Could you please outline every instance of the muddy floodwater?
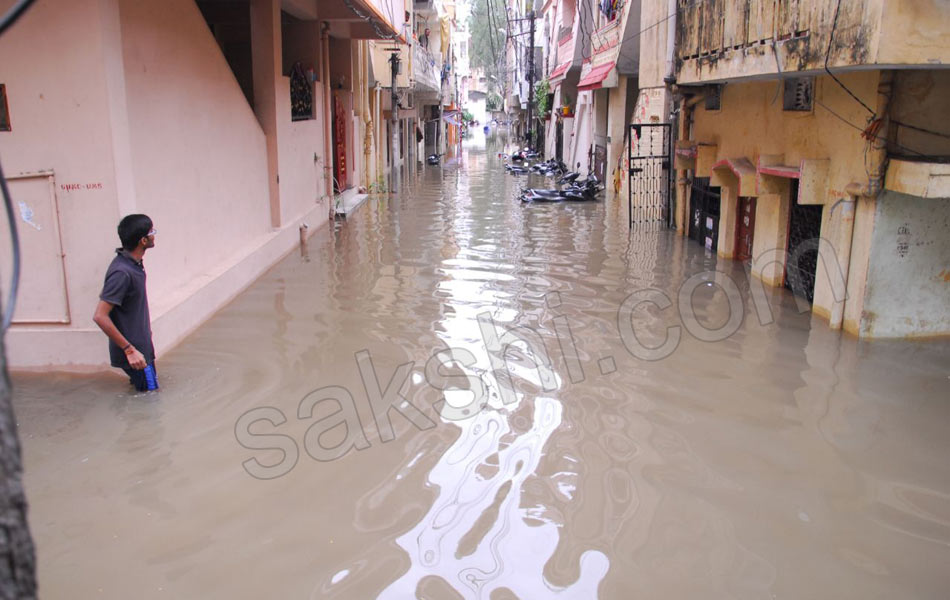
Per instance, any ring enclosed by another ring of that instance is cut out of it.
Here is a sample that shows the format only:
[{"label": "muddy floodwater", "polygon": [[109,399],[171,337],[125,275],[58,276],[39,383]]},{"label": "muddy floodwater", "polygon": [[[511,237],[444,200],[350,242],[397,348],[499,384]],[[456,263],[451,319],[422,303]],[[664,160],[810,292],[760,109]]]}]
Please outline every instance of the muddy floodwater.
[{"label": "muddy floodwater", "polygon": [[616,200],[571,204],[522,205],[515,197],[521,180],[503,172],[500,139],[468,141],[460,157],[420,169],[395,197],[372,199],[344,222],[317,232],[302,251],[295,250],[158,363],[162,392],[136,395],[118,375],[15,375],[15,406],[24,448],[26,484],[43,598],[506,599],[570,598],[941,599],[950,595],[950,344],[941,341],[863,343],[829,330],[781,289],[756,293],[743,267],[653,224],[628,229],[625,203]]}]

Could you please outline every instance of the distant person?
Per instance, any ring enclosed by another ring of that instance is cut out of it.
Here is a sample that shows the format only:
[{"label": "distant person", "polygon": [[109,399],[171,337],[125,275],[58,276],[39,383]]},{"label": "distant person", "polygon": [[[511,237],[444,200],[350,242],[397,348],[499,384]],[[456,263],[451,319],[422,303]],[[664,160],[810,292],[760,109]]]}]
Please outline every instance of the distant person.
[{"label": "distant person", "polygon": [[117,228],[122,247],[116,249],[116,255],[107,270],[103,287],[93,320],[108,337],[111,365],[124,370],[130,379],[130,383],[139,391],[158,388],[154,368],[154,353],[146,288],[146,277],[143,260],[146,250],[154,247],[156,231],[150,218],[143,214],[132,214],[123,218]]}]

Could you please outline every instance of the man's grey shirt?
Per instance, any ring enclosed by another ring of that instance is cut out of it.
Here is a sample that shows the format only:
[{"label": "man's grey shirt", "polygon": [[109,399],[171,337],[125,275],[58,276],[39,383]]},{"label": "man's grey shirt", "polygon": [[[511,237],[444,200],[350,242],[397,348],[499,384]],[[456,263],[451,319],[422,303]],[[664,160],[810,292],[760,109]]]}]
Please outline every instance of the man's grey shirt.
[{"label": "man's grey shirt", "polygon": [[[125,250],[118,248],[115,257],[107,270],[100,299],[114,306],[109,315],[116,327],[136,349],[144,355],[146,362],[150,364],[154,362],[154,353],[146,288],[146,276],[143,264],[135,260]],[[109,344],[110,357],[112,366],[122,368],[130,368],[128,360],[123,350],[110,339]]]}]

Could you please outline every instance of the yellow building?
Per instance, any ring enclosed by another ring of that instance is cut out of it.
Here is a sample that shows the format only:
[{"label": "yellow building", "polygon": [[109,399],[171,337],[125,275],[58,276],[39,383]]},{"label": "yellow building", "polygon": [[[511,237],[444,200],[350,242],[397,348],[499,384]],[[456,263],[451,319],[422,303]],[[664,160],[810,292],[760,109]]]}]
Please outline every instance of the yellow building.
[{"label": "yellow building", "polygon": [[950,3],[941,0],[781,1],[769,0],[679,1],[676,17],[675,88],[677,130],[675,223],[678,229],[723,257],[749,261],[752,273],[767,285],[788,287],[810,309],[836,327],[863,337],[936,336],[950,334],[950,164],[950,128],[945,119],[950,87]]}]

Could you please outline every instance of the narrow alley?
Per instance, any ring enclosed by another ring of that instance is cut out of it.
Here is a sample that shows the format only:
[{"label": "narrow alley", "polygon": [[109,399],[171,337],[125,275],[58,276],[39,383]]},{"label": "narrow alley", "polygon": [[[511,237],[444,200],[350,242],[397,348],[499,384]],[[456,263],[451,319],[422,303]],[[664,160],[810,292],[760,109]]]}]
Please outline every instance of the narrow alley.
[{"label": "narrow alley", "polygon": [[741,262],[724,259],[661,225],[628,226],[625,197],[575,203],[523,204],[516,198],[527,178],[505,173],[502,154],[511,150],[502,131],[466,139],[460,156],[418,169],[398,196],[374,196],[345,220],[321,229],[158,362],[163,384],[159,393],[134,394],[116,374],[14,374],[15,398],[42,598],[635,598],[940,598],[946,594],[950,558],[950,342],[859,341],[814,316],[781,287],[758,288]]}]

